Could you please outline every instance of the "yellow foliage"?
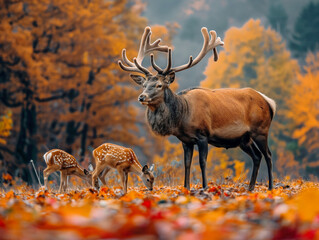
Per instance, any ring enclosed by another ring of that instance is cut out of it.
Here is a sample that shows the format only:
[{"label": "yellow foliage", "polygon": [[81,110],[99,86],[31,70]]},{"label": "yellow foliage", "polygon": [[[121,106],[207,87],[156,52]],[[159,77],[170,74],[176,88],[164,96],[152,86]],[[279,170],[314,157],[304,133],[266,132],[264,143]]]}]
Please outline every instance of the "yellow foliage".
[{"label": "yellow foliage", "polygon": [[298,74],[298,79],[297,84],[294,85],[292,97],[289,102],[291,105],[291,110],[289,115],[296,123],[298,127],[293,133],[293,135],[298,141],[300,145],[304,144],[307,148],[308,152],[314,153],[318,161],[319,153],[319,84],[319,53],[315,54],[309,53],[306,60],[305,72],[303,75],[302,73]]},{"label": "yellow foliage", "polygon": [[299,175],[299,171],[301,167],[299,163],[295,160],[294,155],[290,152],[286,150],[286,146],[285,144],[281,144],[277,146],[277,152],[276,169],[278,172],[280,177],[286,177],[284,178],[288,179],[291,177],[298,177]]},{"label": "yellow foliage", "polygon": [[[155,164],[157,172],[156,175],[156,182],[163,184],[174,185],[179,184],[183,184],[184,178],[184,154],[182,144],[178,144],[172,143],[166,139],[164,141],[164,150],[162,154],[154,156],[153,161]],[[233,178],[235,181],[240,182],[244,181],[246,178],[248,173],[248,169],[245,169],[245,163],[238,160],[230,160],[228,154],[225,153],[223,149],[219,148],[211,148],[208,153],[207,160],[207,174],[208,180],[212,180],[215,181],[220,180],[224,181],[225,178]],[[191,183],[202,182],[201,171],[198,159],[198,151],[194,150],[193,159],[191,169]]]},{"label": "yellow foliage", "polygon": [[[141,139],[139,132],[141,128],[136,124],[142,122],[138,117],[140,109],[130,103],[136,101],[138,93],[128,74],[123,72],[117,64],[117,60],[121,58],[121,50],[126,47],[128,57],[132,62],[133,56],[137,56],[138,42],[148,21],[140,15],[144,4],[139,0],[134,7],[131,0],[109,1],[100,0],[94,1],[70,0],[44,1],[24,0],[19,0],[6,3],[0,2],[0,29],[1,33],[0,38],[0,55],[5,65],[7,80],[0,82],[0,89],[6,89],[11,105],[16,105],[15,112],[21,111],[21,107],[33,105],[36,111],[34,115],[37,126],[27,129],[26,140],[20,142],[27,143],[32,138],[31,145],[39,147],[45,145],[51,147],[57,144],[61,147],[76,150],[80,148],[85,151],[87,145],[96,146],[106,141],[116,141],[132,146],[139,146],[145,149],[145,140]],[[154,31],[171,40],[172,28],[156,25]],[[49,125],[53,122],[59,129],[57,134],[49,133]],[[43,156],[43,148],[38,154]],[[37,131],[30,134],[28,130]],[[2,134],[0,140],[4,142]],[[20,147],[27,150],[31,148]]]},{"label": "yellow foliage", "polygon": [[9,137],[10,136],[10,132],[12,128],[13,125],[12,120],[12,115],[11,111],[6,111],[8,112],[4,115],[0,116],[0,143],[2,144],[6,144],[6,142],[5,138]]},{"label": "yellow foliage", "polygon": [[244,181],[247,177],[248,171],[248,169],[245,169],[245,163],[241,161],[237,160],[234,160],[234,167],[235,171],[234,180],[236,182],[240,182]]},{"label": "yellow foliage", "polygon": [[314,217],[318,216],[319,212],[319,204],[318,206],[319,198],[319,189],[314,187],[306,189],[299,194],[293,202],[296,204],[297,210],[302,221],[311,222],[314,218]]}]

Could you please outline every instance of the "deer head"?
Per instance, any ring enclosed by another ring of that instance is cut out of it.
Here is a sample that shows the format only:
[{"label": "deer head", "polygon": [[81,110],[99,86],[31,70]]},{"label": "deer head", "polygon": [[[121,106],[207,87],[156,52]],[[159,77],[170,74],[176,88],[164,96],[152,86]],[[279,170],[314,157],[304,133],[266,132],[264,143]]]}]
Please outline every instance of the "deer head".
[{"label": "deer head", "polygon": [[152,191],[153,189],[154,177],[153,172],[154,164],[152,164],[150,168],[146,165],[142,168],[142,172],[143,172],[141,176],[141,178],[144,184],[148,189]]},{"label": "deer head", "polygon": [[[203,28],[201,29],[204,40],[203,47],[198,55],[194,60],[191,55],[187,64],[172,68],[172,49],[167,46],[159,46],[160,38],[151,44],[150,35],[151,37],[151,28],[146,26],[141,40],[138,55],[132,62],[127,58],[125,48],[122,52],[122,62],[120,59],[118,63],[122,69],[126,71],[137,72],[142,74],[145,76],[131,74],[130,77],[139,85],[143,86],[143,92],[139,95],[138,100],[141,104],[151,106],[157,105],[163,101],[165,89],[169,87],[171,83],[175,80],[175,73],[192,67],[201,61],[210,50],[213,50],[214,54],[214,60],[217,61],[218,55],[216,47],[224,44],[219,37],[218,38],[215,31],[210,31],[210,37],[207,28]],[[167,65],[165,69],[160,68],[155,62],[153,52],[154,51],[168,52]],[[150,53],[152,68],[158,72],[154,75],[146,68],[142,66],[142,62],[147,53]]]}]

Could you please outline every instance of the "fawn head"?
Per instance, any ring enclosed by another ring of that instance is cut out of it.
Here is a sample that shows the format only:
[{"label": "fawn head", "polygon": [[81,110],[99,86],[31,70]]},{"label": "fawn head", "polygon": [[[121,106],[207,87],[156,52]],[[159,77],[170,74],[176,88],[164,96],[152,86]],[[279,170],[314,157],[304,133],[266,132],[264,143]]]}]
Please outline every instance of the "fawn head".
[{"label": "fawn head", "polygon": [[143,168],[142,171],[143,172],[141,176],[143,182],[146,187],[151,191],[153,190],[154,177],[153,172],[154,164],[151,164],[153,165],[149,168],[146,164]]}]

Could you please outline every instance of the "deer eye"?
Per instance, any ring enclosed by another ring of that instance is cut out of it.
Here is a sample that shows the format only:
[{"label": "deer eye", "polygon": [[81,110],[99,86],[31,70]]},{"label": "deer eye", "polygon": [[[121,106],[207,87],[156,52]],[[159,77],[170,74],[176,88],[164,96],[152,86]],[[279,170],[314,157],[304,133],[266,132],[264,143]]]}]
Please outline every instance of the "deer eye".
[{"label": "deer eye", "polygon": [[158,84],[160,85],[157,85],[157,88],[162,88],[162,84]]},{"label": "deer eye", "polygon": [[147,179],[148,182],[151,180]]}]

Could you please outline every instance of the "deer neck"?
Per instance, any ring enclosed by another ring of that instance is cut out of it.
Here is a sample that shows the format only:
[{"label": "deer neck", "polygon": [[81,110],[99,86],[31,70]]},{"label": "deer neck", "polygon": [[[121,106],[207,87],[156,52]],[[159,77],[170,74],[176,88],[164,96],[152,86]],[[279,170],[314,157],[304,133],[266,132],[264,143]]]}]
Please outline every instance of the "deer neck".
[{"label": "deer neck", "polygon": [[164,136],[174,134],[177,130],[188,111],[187,101],[181,96],[177,95],[168,88],[164,89],[164,96],[163,101],[156,105],[149,106],[147,112],[147,116],[148,122],[153,131],[158,134]]},{"label": "deer neck", "polygon": [[87,176],[84,172],[84,170],[81,166],[77,165],[78,166],[74,167],[74,172],[73,174],[85,180],[88,180],[89,179],[88,174]]},{"label": "deer neck", "polygon": [[130,167],[130,170],[129,171],[139,176],[141,176],[143,174],[142,170],[142,166],[138,163],[134,161]]}]

